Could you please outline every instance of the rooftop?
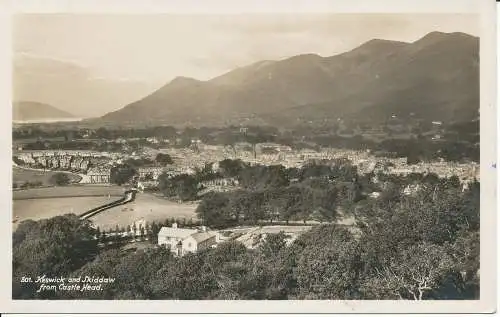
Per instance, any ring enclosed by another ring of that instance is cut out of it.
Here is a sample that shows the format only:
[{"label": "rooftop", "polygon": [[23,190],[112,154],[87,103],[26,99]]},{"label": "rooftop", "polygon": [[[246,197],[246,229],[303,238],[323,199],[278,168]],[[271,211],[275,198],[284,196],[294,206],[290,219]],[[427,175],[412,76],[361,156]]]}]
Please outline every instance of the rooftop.
[{"label": "rooftop", "polygon": [[192,235],[193,239],[198,243],[199,243],[208,239],[216,235],[212,232],[198,232],[193,234]]},{"label": "rooftop", "polygon": [[183,239],[197,233],[199,231],[192,229],[173,228],[171,227],[162,227],[159,233],[159,236],[162,236],[179,238]]}]

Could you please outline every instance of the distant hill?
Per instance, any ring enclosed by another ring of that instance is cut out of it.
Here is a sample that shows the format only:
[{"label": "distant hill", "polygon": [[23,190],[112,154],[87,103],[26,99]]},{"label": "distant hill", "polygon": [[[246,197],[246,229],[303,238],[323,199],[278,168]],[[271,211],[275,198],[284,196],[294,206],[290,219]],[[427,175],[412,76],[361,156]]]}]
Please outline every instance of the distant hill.
[{"label": "distant hill", "polygon": [[436,120],[447,122],[477,119],[479,106],[479,38],[462,33],[449,33],[433,32],[412,43],[374,39],[350,51],[335,56],[323,57],[312,54],[305,54],[278,61],[262,61],[240,68],[208,81],[202,81],[181,77],[177,78],[146,97],[102,117],[100,121],[120,123],[141,122],[173,124],[212,125],[243,123],[281,125],[309,122],[327,122],[339,119],[376,122],[382,122],[394,115],[401,117],[412,116],[426,120]]},{"label": "distant hill", "polygon": [[14,100],[30,100],[48,104],[63,110],[68,111],[81,118],[101,116],[111,111],[121,108],[125,104],[132,102],[154,91],[158,86],[142,82],[126,80],[112,80],[105,78],[96,77],[91,70],[79,65],[70,62],[24,54],[15,54],[13,62],[13,94]]},{"label": "distant hill", "polygon": [[13,102],[13,121],[31,121],[35,120],[58,119],[67,119],[74,118],[74,115],[67,112],[59,109],[47,104],[35,102],[26,101],[22,101],[18,102]]}]

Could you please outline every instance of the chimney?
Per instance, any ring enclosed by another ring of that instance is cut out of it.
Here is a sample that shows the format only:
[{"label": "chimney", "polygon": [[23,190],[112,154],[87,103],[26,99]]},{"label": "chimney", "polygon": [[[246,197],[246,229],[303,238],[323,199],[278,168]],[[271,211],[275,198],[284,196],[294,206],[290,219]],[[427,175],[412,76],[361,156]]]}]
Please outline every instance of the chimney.
[{"label": "chimney", "polygon": [[177,228],[177,223],[173,223],[172,226],[172,228]]}]

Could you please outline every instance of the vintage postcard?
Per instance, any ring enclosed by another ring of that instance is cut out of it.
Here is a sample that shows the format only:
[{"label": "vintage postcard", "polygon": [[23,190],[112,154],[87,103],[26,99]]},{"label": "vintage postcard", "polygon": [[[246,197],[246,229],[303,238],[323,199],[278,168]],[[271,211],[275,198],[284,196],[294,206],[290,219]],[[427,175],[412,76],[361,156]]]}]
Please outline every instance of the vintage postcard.
[{"label": "vintage postcard", "polygon": [[496,50],[494,1],[215,1],[67,1],[7,3],[2,8],[2,79],[1,84],[4,137],[2,145],[3,216],[2,312],[117,313],[441,313],[494,312],[496,305]]}]

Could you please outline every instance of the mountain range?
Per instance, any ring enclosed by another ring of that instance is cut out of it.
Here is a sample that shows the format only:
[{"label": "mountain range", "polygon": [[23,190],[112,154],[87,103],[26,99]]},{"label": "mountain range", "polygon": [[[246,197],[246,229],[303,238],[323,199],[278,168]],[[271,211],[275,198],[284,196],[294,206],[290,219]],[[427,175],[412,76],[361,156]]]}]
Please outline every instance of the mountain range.
[{"label": "mountain range", "polygon": [[261,61],[245,67],[239,68],[207,81],[202,81],[179,76],[151,94],[116,111],[104,115],[99,121],[113,123],[159,123],[177,125],[221,125],[238,123],[280,125],[335,121],[339,119],[375,122],[383,122],[392,116],[406,117],[412,116],[426,120],[452,122],[468,121],[479,117],[479,38],[463,33],[432,32],[411,43],[376,39],[371,40],[352,50],[335,56],[324,57],[313,54],[300,55],[277,61]]},{"label": "mountain range", "polygon": [[98,117],[115,110],[154,91],[159,85],[154,85],[138,81],[109,79],[97,76],[92,69],[69,61],[64,61],[28,54],[16,53],[13,60],[13,100],[18,101],[28,100],[50,105],[71,113],[80,118]]},{"label": "mountain range", "polygon": [[60,119],[73,119],[75,116],[67,112],[59,109],[47,104],[37,102],[25,101],[13,102],[13,121],[28,121]]}]

